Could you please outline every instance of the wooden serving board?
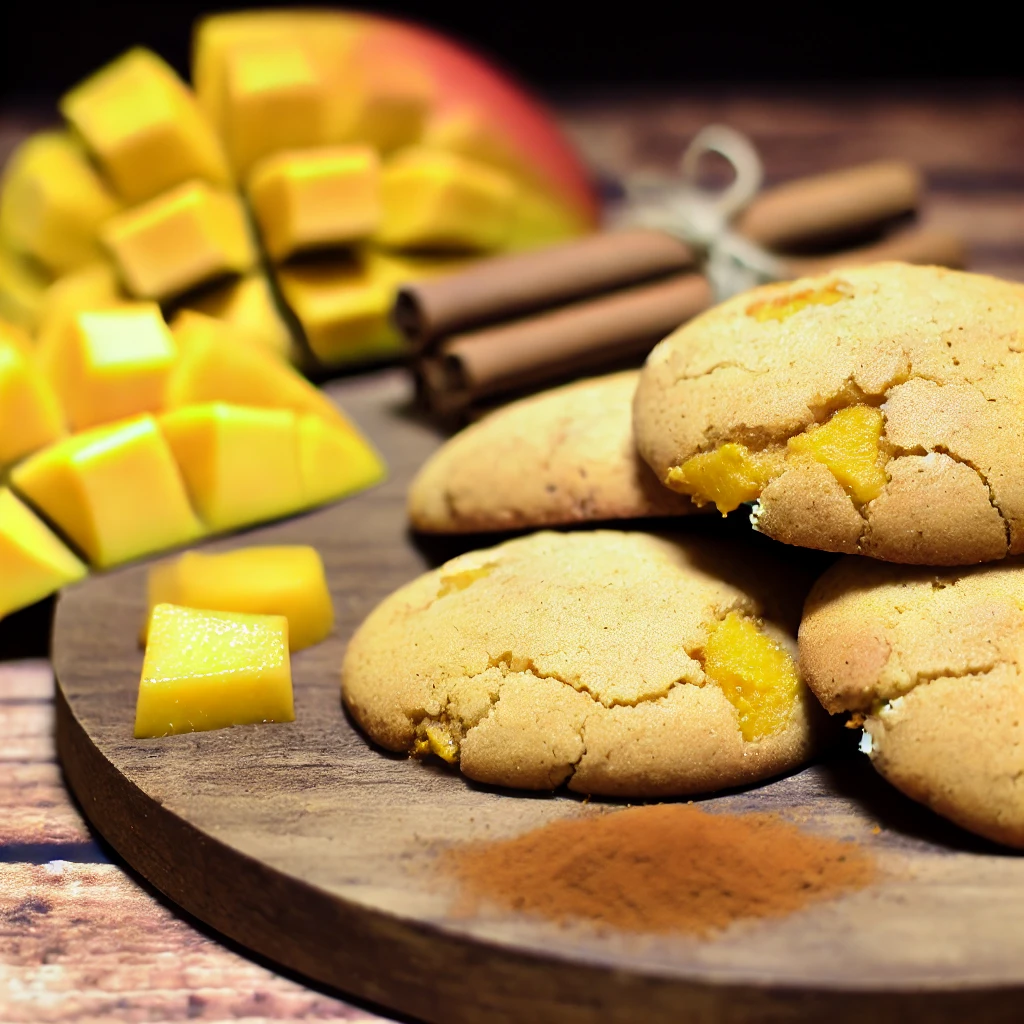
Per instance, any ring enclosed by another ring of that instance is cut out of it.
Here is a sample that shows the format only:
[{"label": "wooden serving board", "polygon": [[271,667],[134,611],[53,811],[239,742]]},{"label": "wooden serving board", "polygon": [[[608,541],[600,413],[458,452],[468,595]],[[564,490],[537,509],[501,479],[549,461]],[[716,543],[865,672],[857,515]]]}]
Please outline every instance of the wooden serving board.
[{"label": "wooden serving board", "polygon": [[452,913],[454,892],[432,867],[444,844],[515,834],[550,820],[594,811],[571,794],[522,795],[474,785],[446,766],[392,756],[370,746],[346,718],[339,698],[339,667],[347,638],[379,599],[433,563],[475,543],[467,540],[419,549],[405,528],[404,492],[411,475],[440,439],[411,413],[404,376],[393,371],[333,385],[330,389],[378,443],[393,469],[388,484],[328,509],[212,545],[224,548],[257,542],[313,543],[324,555],[338,618],[334,635],[293,658],[297,720],[292,724],[246,727],[141,741],[131,735],[142,655],[135,641],[144,607],[144,565],[92,579],[64,593],[57,606],[53,656],[59,684],[57,740],[67,778],[92,822],[133,867],[177,903],[224,934],[296,971],[373,1002],[431,1022],[760,1021],[1020,1020],[1024,1011],[1024,859],[963,833],[895,793],[853,750],[770,784],[709,799],[710,809],[773,810],[826,835],[858,839],[877,853],[883,879],[867,891],[772,922],[736,926],[714,941],[607,934],[487,913],[469,918]]}]

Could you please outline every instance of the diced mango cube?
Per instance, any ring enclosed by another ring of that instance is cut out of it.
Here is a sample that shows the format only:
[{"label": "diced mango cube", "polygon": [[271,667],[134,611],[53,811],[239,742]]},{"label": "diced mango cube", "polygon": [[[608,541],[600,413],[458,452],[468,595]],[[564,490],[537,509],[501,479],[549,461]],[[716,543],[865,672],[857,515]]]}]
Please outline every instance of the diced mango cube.
[{"label": "diced mango cube", "polygon": [[185,486],[171,450],[152,416],[147,415],[94,429],[64,439],[28,458],[11,471],[11,486],[59,528],[93,565],[102,568],[196,540],[204,532],[189,503]]},{"label": "diced mango cube", "polygon": [[183,308],[201,313],[225,322],[236,329],[237,334],[285,362],[292,356],[294,343],[291,332],[276,304],[267,278],[263,273],[256,271],[238,279],[214,287],[190,299]]},{"label": "diced mango cube", "polygon": [[712,451],[693,456],[682,465],[670,469],[665,483],[672,489],[692,496],[698,506],[712,501],[724,516],[745,502],[757,499],[771,477],[771,468],[765,458],[749,451],[743,444],[729,442]]},{"label": "diced mango cube", "polygon": [[379,161],[376,152],[367,145],[317,147],[309,150],[290,150],[267,157],[254,167],[248,182],[248,196],[267,251],[273,259],[283,259],[301,250],[342,245],[368,237],[376,228],[380,218]]},{"label": "diced mango cube", "polygon": [[10,346],[22,354],[31,358],[35,352],[35,346],[32,336],[27,329],[19,325],[0,318],[0,346]]},{"label": "diced mango cube", "polygon": [[135,737],[152,737],[263,722],[287,722],[295,720],[288,642],[288,621],[284,616],[247,614],[198,610],[162,603],[154,609],[139,688],[135,726]]},{"label": "diced mango cube", "polygon": [[744,740],[751,741],[781,732],[788,726],[801,689],[801,681],[792,657],[782,646],[763,632],[754,621],[731,611],[712,628],[705,645],[703,666],[706,677],[721,688],[738,713],[740,727]]},{"label": "diced mango cube", "polygon": [[378,483],[386,476],[387,468],[381,457],[367,440],[350,430],[342,429],[316,416],[306,415],[300,418],[298,426],[300,468],[305,505],[312,506],[335,500]]},{"label": "diced mango cube", "polygon": [[511,177],[499,170],[456,154],[422,148],[411,148],[400,153],[385,165],[381,178],[383,216],[375,238],[381,245],[394,248],[430,249],[457,249],[483,252],[497,249],[508,239],[514,225],[517,187]]},{"label": "diced mango cube", "polygon": [[149,50],[134,48],[107,65],[66,94],[60,102],[61,111],[80,136],[126,202],[139,203],[189,179],[202,179],[218,185],[228,185],[231,177],[221,145],[189,89],[163,60]]},{"label": "diced mango cube", "polygon": [[181,354],[168,383],[166,398],[169,410],[207,402],[224,402],[236,405],[291,409],[299,413],[311,413],[355,433],[354,426],[326,395],[289,366],[242,339],[230,325],[199,313],[183,310],[174,320],[172,326]]},{"label": "diced mango cube", "polygon": [[227,54],[224,74],[223,127],[229,157],[238,176],[244,180],[254,163],[262,157],[279,150],[307,147],[328,142],[328,86],[319,64],[307,49],[292,39],[282,38],[234,48]]},{"label": "diced mango cube", "polygon": [[808,455],[828,468],[851,497],[861,505],[880,495],[887,481],[880,445],[884,424],[881,410],[867,406],[852,406],[838,411],[825,423],[790,439],[788,445],[789,451]]},{"label": "diced mango cube", "polygon": [[184,407],[160,417],[160,425],[180,468],[193,503],[205,523],[213,530],[232,529],[293,513],[304,506],[298,454],[297,417],[293,411],[211,403]]},{"label": "diced mango cube", "polygon": [[44,376],[27,354],[0,338],[0,469],[54,441],[65,431],[58,399]]},{"label": "diced mango cube", "polygon": [[204,182],[194,181],[177,187],[144,204],[118,214],[104,225],[100,236],[114,259],[125,285],[134,296],[162,301],[205,282],[227,274],[247,272],[257,263],[257,254],[241,200],[233,193],[211,187]]},{"label": "diced mango cube", "polygon": [[6,488],[0,488],[0,617],[39,601],[66,584],[82,579],[87,573],[86,567],[44,524],[38,517]]},{"label": "diced mango cube", "polygon": [[177,347],[157,305],[153,303],[134,303],[99,311],[77,313],[67,329],[64,349],[67,393],[63,396],[72,426],[78,430],[145,412],[162,410],[169,374],[177,356]]},{"label": "diced mango cube", "polygon": [[0,318],[32,331],[38,323],[46,292],[53,278],[37,263],[28,259],[16,252],[0,236]]},{"label": "diced mango cube", "polygon": [[100,225],[117,211],[119,203],[91,166],[79,145],[66,132],[43,132],[29,137],[14,153],[6,166],[0,190],[0,229],[13,246],[36,259],[56,273],[64,273],[99,259],[102,255],[96,236]]},{"label": "diced mango cube", "polygon": [[320,642],[331,632],[334,620],[334,612],[321,558],[316,549],[309,546],[268,546],[243,548],[220,554],[188,552],[175,559],[159,563],[150,569],[148,579],[148,619],[156,605],[167,603],[201,609],[285,616],[288,620],[290,650],[296,651]]}]

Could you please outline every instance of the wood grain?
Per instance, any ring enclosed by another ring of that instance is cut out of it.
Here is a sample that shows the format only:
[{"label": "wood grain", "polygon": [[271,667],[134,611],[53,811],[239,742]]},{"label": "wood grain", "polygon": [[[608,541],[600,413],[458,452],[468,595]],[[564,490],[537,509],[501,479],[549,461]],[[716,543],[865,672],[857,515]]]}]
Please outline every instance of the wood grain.
[{"label": "wood grain", "polygon": [[[557,817],[594,812],[570,795],[524,796],[473,785],[448,768],[389,756],[369,746],[341,712],[337,672],[346,638],[374,603],[440,553],[419,551],[405,532],[404,492],[410,474],[438,439],[406,412],[407,381],[392,371],[330,388],[382,448],[394,471],[388,484],[335,507],[214,546],[265,541],[314,543],[324,555],[339,625],[329,640],[294,657],[297,722],[138,741],[132,738],[134,699],[141,662],[134,631],[144,608],[144,567],[133,567],[67,591],[57,608],[54,656],[58,681],[58,742],[66,772],[89,817],[140,872],[187,910],[253,949],[319,980],[429,1021],[675,1021],[683,1014],[715,1021],[861,1020],[866,1012],[885,1020],[953,1021],[983,1011],[987,1019],[1016,1020],[1024,987],[1024,861],[975,839],[901,798],[874,775],[864,758],[848,754],[762,787],[711,799],[711,809],[772,809],[824,834],[858,839],[877,855],[884,879],[863,893],[771,923],[736,927],[714,942],[596,934],[488,912],[469,918],[452,914],[453,892],[432,870],[437,851],[447,844],[516,833]],[[714,521],[682,528],[713,529]]]}]

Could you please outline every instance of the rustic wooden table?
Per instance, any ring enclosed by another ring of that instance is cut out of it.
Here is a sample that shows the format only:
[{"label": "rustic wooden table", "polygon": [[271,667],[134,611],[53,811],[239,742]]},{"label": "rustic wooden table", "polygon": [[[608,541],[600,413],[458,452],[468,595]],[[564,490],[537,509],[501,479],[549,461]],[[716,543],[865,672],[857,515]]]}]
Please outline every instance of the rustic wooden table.
[{"label": "rustic wooden table", "polygon": [[[325,1019],[368,1021],[387,1019],[261,964],[190,920],[137,878],[92,832],[64,788],[53,742],[53,680],[45,654],[46,606],[0,624],[0,1021],[11,1021]],[[971,246],[971,267],[1024,281],[1024,95],[1006,88],[949,89],[907,95],[878,91],[827,95],[818,90],[778,95],[692,90],[683,96],[578,102],[565,107],[566,124],[593,164],[609,177],[637,169],[669,171],[689,136],[708,122],[728,123],[750,134],[762,152],[771,182],[880,157],[906,157],[924,169],[930,186],[924,220],[959,231]],[[39,117],[0,112],[0,162]]]}]

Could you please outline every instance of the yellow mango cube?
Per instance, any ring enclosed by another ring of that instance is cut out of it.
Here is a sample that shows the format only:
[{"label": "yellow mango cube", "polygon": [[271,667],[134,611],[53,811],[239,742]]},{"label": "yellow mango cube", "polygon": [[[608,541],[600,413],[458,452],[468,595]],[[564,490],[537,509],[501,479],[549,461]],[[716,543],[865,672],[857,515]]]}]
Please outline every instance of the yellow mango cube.
[{"label": "yellow mango cube", "polygon": [[826,466],[851,497],[861,505],[881,495],[887,481],[880,445],[884,424],[881,409],[865,406],[853,406],[838,411],[825,423],[790,439],[787,446],[790,452],[807,455]]},{"label": "yellow mango cube", "polygon": [[287,618],[290,650],[295,651],[321,642],[333,628],[334,612],[322,561],[316,549],[309,546],[267,546],[242,548],[221,554],[188,552],[175,559],[159,563],[150,569],[148,577],[148,620],[157,605],[167,603],[201,609],[283,616]]},{"label": "yellow mango cube", "polygon": [[64,273],[99,259],[101,254],[97,236],[100,225],[118,210],[119,203],[89,163],[80,146],[66,132],[43,132],[29,137],[14,153],[6,166],[0,189],[0,229],[13,246],[41,262],[55,273]]},{"label": "yellow mango cube", "polygon": [[44,523],[7,488],[0,488],[0,617],[41,600],[65,585],[84,578],[87,573],[86,567],[48,528]]},{"label": "yellow mango cube", "polygon": [[300,468],[305,505],[312,506],[323,504],[371,486],[383,480],[387,471],[384,461],[368,441],[353,431],[342,429],[316,416],[306,415],[299,418],[298,429]]},{"label": "yellow mango cube", "polygon": [[162,301],[205,282],[229,274],[243,273],[255,267],[257,254],[241,200],[237,195],[210,186],[204,182],[194,181],[177,187],[144,204],[122,212],[107,222],[101,232],[101,238],[113,257],[125,285],[134,296]]},{"label": "yellow mango cube", "polygon": [[352,432],[356,429],[326,395],[289,366],[246,341],[230,325],[199,313],[184,311],[175,318],[172,327],[181,355],[171,374],[166,393],[167,408],[172,409],[209,402],[222,402],[243,406],[290,409],[298,413],[311,413]]},{"label": "yellow mango cube", "polygon": [[367,237],[377,228],[380,217],[379,162],[376,152],[367,145],[325,146],[307,150],[290,150],[272,155],[260,161],[250,175],[247,188],[249,198],[267,253],[278,261],[302,250],[344,245]]},{"label": "yellow mango cube", "polygon": [[256,271],[240,278],[213,287],[190,299],[182,308],[200,313],[225,322],[235,329],[238,336],[247,340],[281,360],[287,361],[292,357],[294,344],[291,332],[276,304],[268,279],[263,273]]},{"label": "yellow mango cube", "polygon": [[189,179],[202,179],[217,185],[229,185],[230,175],[224,152],[210,124],[201,111],[192,92],[163,60],[149,50],[134,48],[107,65],[63,96],[59,106],[126,203],[141,203]]},{"label": "yellow mango cube", "polygon": [[665,483],[672,489],[692,496],[698,506],[713,501],[723,516],[734,510],[741,504],[757,499],[771,477],[771,466],[765,457],[751,452],[742,444],[729,442],[712,451],[693,456],[682,465],[670,469]]},{"label": "yellow mango cube", "polygon": [[192,502],[207,526],[216,531],[233,529],[296,512],[304,506],[298,454],[297,417],[293,411],[211,403],[181,408],[160,417],[160,426],[181,469]]},{"label": "yellow mango cube", "polygon": [[738,712],[740,727],[744,740],[751,741],[781,732],[788,726],[802,686],[796,666],[790,654],[778,643],[763,632],[754,621],[731,611],[710,632],[704,650],[704,670],[706,677],[719,686]]},{"label": "yellow mango cube", "polygon": [[385,165],[381,175],[383,215],[375,238],[378,243],[389,248],[450,249],[484,252],[499,249],[510,236],[515,220],[517,187],[512,177],[499,170],[453,153],[412,147],[400,153]]},{"label": "yellow mango cube", "polygon": [[264,722],[287,722],[295,720],[288,643],[288,621],[284,616],[208,611],[161,603],[154,609],[139,688],[134,734],[138,739]]},{"label": "yellow mango cube", "polygon": [[63,397],[73,428],[79,430],[146,412],[162,410],[168,378],[177,356],[177,347],[157,305],[153,303],[132,303],[105,310],[79,313],[73,317],[65,336],[64,352],[67,390]]},{"label": "yellow mango cube", "polygon": [[228,155],[239,178],[244,180],[257,159],[280,150],[307,147],[328,142],[328,85],[320,66],[309,50],[291,38],[264,41],[232,49],[227,55],[223,81],[223,127]]},{"label": "yellow mango cube", "polygon": [[202,535],[202,527],[190,505],[181,475],[170,449],[154,418],[147,415],[66,437],[14,467],[10,477],[13,488],[58,527],[94,567],[104,568],[194,540]]},{"label": "yellow mango cube", "polygon": [[52,276],[39,265],[13,250],[0,236],[0,318],[27,329],[34,331],[38,323],[46,292],[52,282]]},{"label": "yellow mango cube", "polygon": [[35,347],[32,336],[27,329],[4,319],[0,319],[0,346],[9,346],[24,355],[31,358],[35,352]]},{"label": "yellow mango cube", "polygon": [[0,469],[58,439],[64,433],[64,423],[57,397],[42,373],[27,354],[13,345],[4,342],[0,336]]}]

